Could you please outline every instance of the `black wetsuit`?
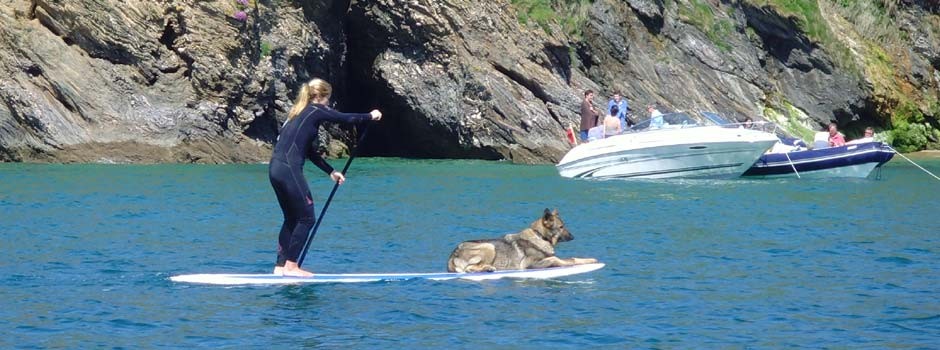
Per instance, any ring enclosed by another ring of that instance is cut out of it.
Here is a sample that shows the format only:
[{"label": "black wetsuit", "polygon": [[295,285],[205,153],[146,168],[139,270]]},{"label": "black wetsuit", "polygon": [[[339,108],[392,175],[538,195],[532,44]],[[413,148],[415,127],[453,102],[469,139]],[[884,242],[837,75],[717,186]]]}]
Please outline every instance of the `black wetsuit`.
[{"label": "black wetsuit", "polygon": [[347,123],[356,123],[371,120],[371,114],[341,113],[319,104],[311,104],[282,127],[269,164],[269,177],[284,215],[284,221],[279,234],[277,266],[283,266],[286,260],[297,261],[306,242],[307,237],[315,222],[314,205],[311,194],[303,173],[304,158],[309,158],[315,165],[328,174],[332,174],[333,168],[317,153],[317,142],[319,125],[325,121]]}]

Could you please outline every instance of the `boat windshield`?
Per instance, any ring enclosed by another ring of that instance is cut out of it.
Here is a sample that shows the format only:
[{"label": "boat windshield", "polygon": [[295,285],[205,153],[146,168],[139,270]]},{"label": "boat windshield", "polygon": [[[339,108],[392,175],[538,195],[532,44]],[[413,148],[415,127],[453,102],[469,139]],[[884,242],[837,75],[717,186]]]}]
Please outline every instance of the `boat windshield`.
[{"label": "boat windshield", "polygon": [[666,113],[643,120],[632,126],[629,130],[634,131],[639,131],[660,129],[681,128],[704,126],[710,126],[719,125],[715,121],[703,115],[695,114],[689,114],[685,112],[676,112],[674,113]]},{"label": "boat windshield", "polygon": [[704,117],[713,121],[718,125],[728,128],[742,128],[762,131],[773,134],[778,137],[783,144],[797,146],[806,147],[806,144],[799,138],[789,133],[774,123],[766,121],[754,121],[736,122],[721,115],[713,112],[700,112]]}]

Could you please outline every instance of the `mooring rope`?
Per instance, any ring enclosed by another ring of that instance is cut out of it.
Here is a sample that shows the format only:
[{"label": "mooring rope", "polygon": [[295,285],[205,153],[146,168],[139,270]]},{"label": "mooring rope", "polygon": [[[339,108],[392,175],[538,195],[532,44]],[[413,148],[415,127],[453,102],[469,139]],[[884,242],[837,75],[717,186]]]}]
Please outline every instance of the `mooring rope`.
[{"label": "mooring rope", "polygon": [[921,166],[899,152],[890,146],[886,146],[890,149],[896,154],[900,156],[926,173],[938,180],[940,180],[940,177],[939,177]]},{"label": "mooring rope", "polygon": [[798,179],[801,179],[801,177],[795,166],[789,156],[789,152],[785,152],[785,154],[795,174],[797,175]]}]

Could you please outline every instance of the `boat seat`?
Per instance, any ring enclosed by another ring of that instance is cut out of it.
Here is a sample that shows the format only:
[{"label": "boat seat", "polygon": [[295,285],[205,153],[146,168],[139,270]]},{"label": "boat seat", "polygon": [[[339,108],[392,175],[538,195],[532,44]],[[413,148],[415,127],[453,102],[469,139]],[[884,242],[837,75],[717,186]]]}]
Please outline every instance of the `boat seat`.
[{"label": "boat seat", "polygon": [[664,119],[662,115],[658,115],[651,118],[650,122],[649,129],[658,129],[662,128],[666,124]]},{"label": "boat seat", "polygon": [[828,138],[829,136],[828,132],[818,132],[814,134],[813,148],[816,149],[829,148],[829,142]]},{"label": "boat seat", "polygon": [[602,139],[604,138],[604,127],[601,125],[589,129],[588,132],[588,140],[590,141]]}]

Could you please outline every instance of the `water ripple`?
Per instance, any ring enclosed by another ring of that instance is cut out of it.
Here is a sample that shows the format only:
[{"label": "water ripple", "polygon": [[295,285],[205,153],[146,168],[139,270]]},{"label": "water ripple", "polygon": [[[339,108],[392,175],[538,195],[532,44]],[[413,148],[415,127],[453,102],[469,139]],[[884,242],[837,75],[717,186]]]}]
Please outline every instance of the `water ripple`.
[{"label": "water ripple", "polygon": [[[205,272],[269,272],[274,263],[274,237],[282,219],[262,165],[219,166],[175,165],[137,166],[0,164],[0,220],[6,244],[0,245],[0,290],[3,296],[0,348],[203,348],[395,348],[458,348],[569,349],[604,348],[935,348],[940,342],[938,238],[931,228],[940,226],[933,207],[939,190],[921,180],[917,169],[890,162],[883,181],[802,180],[740,181],[578,181],[560,178],[552,167],[473,161],[426,161],[391,159],[357,159],[310,248],[308,266],[318,272],[441,272],[452,249],[463,240],[501,236],[527,227],[545,207],[558,208],[576,239],[556,247],[560,256],[596,257],[608,265],[600,271],[558,280],[412,281],[355,284],[236,287],[182,285],[167,280],[174,274]],[[331,185],[312,169],[307,172],[318,208]]]}]

